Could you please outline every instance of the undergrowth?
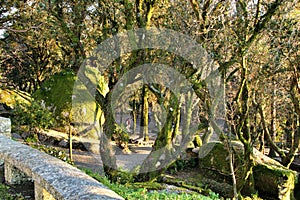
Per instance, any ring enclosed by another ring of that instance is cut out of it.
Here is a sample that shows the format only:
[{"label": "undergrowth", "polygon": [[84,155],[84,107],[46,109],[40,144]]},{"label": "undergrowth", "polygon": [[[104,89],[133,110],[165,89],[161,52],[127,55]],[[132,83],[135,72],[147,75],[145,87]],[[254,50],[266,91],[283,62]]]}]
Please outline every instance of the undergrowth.
[{"label": "undergrowth", "polygon": [[[157,200],[192,200],[218,200],[219,196],[215,193],[211,193],[209,197],[208,196],[204,196],[200,194],[192,192],[190,193],[177,193],[176,191],[160,190],[154,190],[149,188],[143,187],[138,182],[138,184],[133,183],[125,184],[118,184],[112,183],[105,177],[95,173],[88,169],[81,169],[90,176],[94,178],[109,188],[114,191],[125,199],[132,200],[138,199]],[[150,183],[154,185],[156,184],[154,183]],[[140,185],[140,187],[137,187],[137,185]]]},{"label": "undergrowth", "polygon": [[23,198],[20,194],[14,194],[14,195],[9,192],[9,186],[2,184],[0,184],[0,199],[3,200],[24,200],[24,196]]}]

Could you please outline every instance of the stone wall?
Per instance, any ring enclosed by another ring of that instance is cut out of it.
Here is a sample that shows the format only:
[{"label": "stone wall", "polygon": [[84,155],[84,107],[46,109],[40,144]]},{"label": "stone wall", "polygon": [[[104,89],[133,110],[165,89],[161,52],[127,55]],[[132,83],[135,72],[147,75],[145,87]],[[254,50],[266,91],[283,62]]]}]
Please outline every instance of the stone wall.
[{"label": "stone wall", "polygon": [[[26,175],[26,178],[30,178],[34,182],[35,190],[35,199],[40,200],[50,199],[63,200],[76,200],[81,199],[79,200],[115,199],[123,199],[123,198],[99,182],[84,173],[78,169],[58,159],[18,142],[14,141],[7,137],[10,133],[10,121],[4,118],[0,118],[0,126],[1,124],[0,133],[0,160],[4,160],[5,174],[5,181],[9,183],[19,182],[21,180],[14,180],[20,178],[20,176],[15,176],[14,171],[17,170]],[[3,133],[7,136],[1,135]]]},{"label": "stone wall", "polygon": [[[10,138],[11,138],[11,120],[8,118],[0,117],[0,135],[4,135]],[[1,158],[0,160],[0,165],[1,167],[4,163],[4,162]]]},{"label": "stone wall", "polygon": [[0,117],[0,134],[3,135],[8,136],[6,137],[11,137],[11,122],[9,118],[6,118]]}]

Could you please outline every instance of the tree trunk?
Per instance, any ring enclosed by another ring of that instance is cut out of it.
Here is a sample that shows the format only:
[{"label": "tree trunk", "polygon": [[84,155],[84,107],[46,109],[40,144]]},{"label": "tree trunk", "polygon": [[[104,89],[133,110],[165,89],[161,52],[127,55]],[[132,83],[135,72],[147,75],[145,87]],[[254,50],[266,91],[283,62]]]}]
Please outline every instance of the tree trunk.
[{"label": "tree trunk", "polygon": [[174,126],[172,134],[172,138],[176,138],[177,134],[178,135],[180,127],[180,123],[181,117],[180,119],[181,111],[181,102],[179,106],[178,105],[177,113],[175,117]]},{"label": "tree trunk", "polygon": [[115,130],[115,123],[113,115],[111,108],[107,103],[110,102],[110,96],[111,92],[109,92],[106,97],[106,106],[102,106],[105,121],[103,125],[103,132],[101,133],[100,140],[100,155],[103,163],[105,175],[106,174],[110,180],[112,180],[117,168],[116,160],[115,156],[115,152],[112,145],[111,144],[111,137]]},{"label": "tree trunk", "polygon": [[144,141],[149,141],[148,128],[149,128],[148,125],[149,121],[148,116],[149,107],[148,98],[148,89],[147,85],[144,85],[142,89],[142,111],[141,122],[141,126],[142,130],[140,130],[140,138],[144,138]]},{"label": "tree trunk", "polygon": [[170,99],[170,104],[168,107],[168,111],[166,120],[164,125],[160,132],[159,131],[158,136],[155,142],[153,148],[151,152],[145,160],[142,165],[140,169],[140,174],[138,174],[137,179],[140,181],[147,181],[152,180],[158,177],[162,173],[166,170],[169,165],[176,161],[177,157],[173,155],[176,153],[176,150],[172,144],[173,136],[173,122],[178,114],[179,104],[176,98],[172,97]]},{"label": "tree trunk", "polygon": [[259,151],[263,153],[265,153],[265,138],[264,140],[265,136],[264,130],[262,130],[260,136],[260,146]]},{"label": "tree trunk", "polygon": [[[276,139],[276,134],[277,136],[276,131],[276,99],[275,101],[276,95],[276,84],[274,80],[273,79],[274,90],[272,91],[271,104],[271,129],[272,139],[275,143]],[[270,148],[269,154],[268,156],[272,158],[274,158],[276,155],[275,150],[272,148]]]},{"label": "tree trunk", "polygon": [[132,112],[133,124],[133,135],[135,135],[137,131],[136,132],[137,124],[137,115],[136,104],[136,100],[133,100],[133,108]]},{"label": "tree trunk", "polygon": [[244,152],[243,179],[237,187],[239,191],[240,192],[243,188],[247,188],[248,193],[252,193],[256,190],[254,190],[253,176],[253,172],[252,170],[254,165],[252,156],[253,152],[252,153],[253,148],[251,145],[251,140],[249,120],[249,103],[248,82],[247,78],[248,74],[248,69],[247,65],[246,58],[245,56],[242,56],[242,61],[241,66],[242,64],[241,81],[240,88],[236,99],[238,107],[238,112],[240,116],[240,118],[238,122],[237,131],[238,136],[240,141],[243,143],[244,147]]}]

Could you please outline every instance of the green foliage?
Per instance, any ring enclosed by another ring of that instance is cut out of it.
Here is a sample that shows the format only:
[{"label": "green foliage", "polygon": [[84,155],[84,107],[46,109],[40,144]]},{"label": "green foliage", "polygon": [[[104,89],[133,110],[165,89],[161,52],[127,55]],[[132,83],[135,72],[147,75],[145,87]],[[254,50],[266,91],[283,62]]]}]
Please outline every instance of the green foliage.
[{"label": "green foliage", "polygon": [[29,144],[37,143],[39,141],[38,138],[38,137],[36,133],[33,133],[29,135],[25,138],[25,142]]},{"label": "green foliage", "polygon": [[115,140],[117,145],[122,148],[127,148],[127,145],[129,141],[129,134],[125,131],[125,127],[122,123],[122,125],[119,125],[115,124],[115,128],[113,136],[114,141]]},{"label": "green foliage", "polygon": [[123,171],[117,171],[116,174],[113,175],[111,181],[114,183],[119,184],[123,184],[130,183],[134,182],[134,179],[133,174]]},{"label": "green foliage", "polygon": [[40,144],[36,145],[37,144],[31,145],[33,144],[28,144],[32,147],[37,149],[50,155],[59,159],[72,165],[74,164],[70,159],[68,155],[63,151],[57,148],[53,147]]},{"label": "green foliage", "polygon": [[43,104],[43,102],[34,101],[30,103],[32,104],[17,103],[14,110],[14,115],[12,120],[13,128],[17,129],[24,125],[28,127],[29,131],[32,131],[37,128],[38,129],[42,129],[51,128],[54,124],[54,119],[52,114]]},{"label": "green foliage", "polygon": [[188,168],[192,168],[197,166],[197,158],[191,158],[189,159],[180,159],[176,160],[173,164],[169,166],[168,171],[172,174],[173,174],[181,170]]},{"label": "green foliage", "polygon": [[[101,176],[98,174],[92,173],[91,170],[86,169],[82,170],[89,175],[105,185],[126,199],[141,199],[158,200],[156,199],[171,200],[175,199],[178,200],[215,200],[220,199],[218,195],[212,192],[211,192],[209,197],[201,195],[197,193],[182,193],[180,194],[174,191],[160,190],[154,190],[148,189],[144,187],[138,183],[136,185],[131,183],[122,185],[121,184],[113,183],[105,177]],[[140,185],[142,187],[137,187],[137,185]]]},{"label": "green foliage", "polygon": [[8,189],[9,189],[8,186],[1,184],[0,185],[0,195],[1,199],[8,200],[13,200],[13,197],[9,194]]},{"label": "green foliage", "polygon": [[23,198],[20,194],[11,194],[9,191],[9,186],[2,184],[0,184],[0,199],[3,200],[24,200],[24,196]]}]

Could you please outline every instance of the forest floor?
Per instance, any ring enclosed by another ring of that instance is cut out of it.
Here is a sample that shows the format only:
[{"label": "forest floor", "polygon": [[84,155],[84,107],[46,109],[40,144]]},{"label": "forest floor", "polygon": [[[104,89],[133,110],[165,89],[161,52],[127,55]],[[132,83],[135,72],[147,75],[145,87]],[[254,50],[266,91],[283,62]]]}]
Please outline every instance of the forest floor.
[{"label": "forest floor", "polygon": [[[124,153],[120,150],[117,150],[115,154],[118,168],[122,169],[123,170],[130,171],[143,162],[151,151],[152,147],[151,143],[148,145],[139,146],[131,144],[130,143],[129,147],[131,151],[130,153]],[[78,168],[86,168],[91,169],[93,172],[97,172],[101,174],[104,174],[103,168],[103,164],[101,159],[100,154],[94,153],[93,152],[79,149],[73,149],[73,160],[75,164]],[[65,152],[68,153],[68,151]]]},{"label": "forest floor", "polygon": [[[130,149],[130,152],[125,152],[121,149],[117,147],[113,141],[111,144],[114,148],[118,168],[126,171],[130,171],[143,162],[151,151],[156,137],[156,135],[150,132],[148,143],[138,139],[139,135],[131,135],[130,139],[131,138],[134,142],[128,144],[128,148]],[[80,168],[86,168],[91,169],[95,172],[103,173],[103,164],[100,156],[99,149],[99,140],[75,136],[72,140],[73,144],[72,154],[73,160],[76,166]],[[53,140],[68,140],[68,135],[58,131],[50,130],[52,131],[43,132],[47,138],[53,138],[49,140],[45,140],[44,144],[51,146],[57,146]],[[68,144],[64,148],[58,147],[69,155]]]}]

